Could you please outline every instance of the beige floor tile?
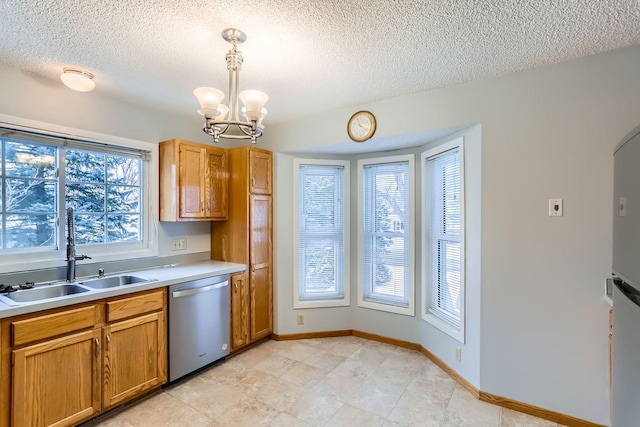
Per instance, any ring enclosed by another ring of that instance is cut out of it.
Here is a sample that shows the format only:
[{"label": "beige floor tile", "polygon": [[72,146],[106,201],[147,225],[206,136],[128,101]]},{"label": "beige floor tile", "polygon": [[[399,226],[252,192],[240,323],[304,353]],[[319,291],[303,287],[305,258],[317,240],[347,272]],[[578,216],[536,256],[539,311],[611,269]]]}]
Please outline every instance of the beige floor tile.
[{"label": "beige floor tile", "polygon": [[271,421],[269,425],[271,427],[311,427],[312,425],[302,420],[296,418],[288,414],[281,412],[278,416]]},{"label": "beige floor tile", "polygon": [[499,427],[557,427],[559,424],[546,420],[542,419],[526,414],[511,410],[506,408],[502,408]]},{"label": "beige floor tile", "polygon": [[442,427],[498,427],[500,418],[500,407],[478,400],[458,383],[455,388],[445,414]]},{"label": "beige floor tile", "polygon": [[361,381],[367,380],[376,368],[374,365],[371,365],[354,360],[348,359],[336,367],[332,372],[339,375]]},{"label": "beige floor tile", "polygon": [[211,376],[198,376],[164,390],[166,393],[199,411],[208,417],[214,419],[230,408],[235,406],[247,398],[245,395],[232,386],[222,384],[209,378]]},{"label": "beige floor tile", "polygon": [[283,375],[282,374],[281,378],[290,382],[301,386],[307,389],[311,388],[318,384],[326,375],[325,371],[315,367],[301,363],[293,368]]},{"label": "beige floor tile", "polygon": [[418,394],[405,391],[393,409],[388,418],[393,421],[405,425],[429,427],[439,427],[444,417],[445,411],[444,407],[432,404],[429,400],[423,398]]},{"label": "beige floor tile", "polygon": [[407,386],[407,392],[414,393],[420,396],[432,404],[445,408],[448,406],[450,400],[457,383],[441,369],[433,363],[426,363],[419,372],[417,372],[411,381]]},{"label": "beige floor tile", "polygon": [[249,391],[249,396],[280,411],[282,411],[301,397],[307,389],[277,377],[272,377],[270,381],[257,384],[254,388]]},{"label": "beige floor tile", "polygon": [[325,425],[325,427],[380,427],[385,421],[385,419],[374,414],[365,411],[347,404],[344,404]]},{"label": "beige floor tile", "polygon": [[404,387],[398,387],[392,384],[374,383],[366,381],[356,393],[347,401],[348,404],[382,417],[387,417],[391,412],[404,391]]},{"label": "beige floor tile", "polygon": [[161,392],[130,407],[124,411],[114,416],[99,422],[94,426],[107,427],[122,427],[126,426],[141,427],[172,427],[178,425],[187,425],[191,427],[210,427],[213,421],[205,415],[188,405],[163,392]]},{"label": "beige floor tile", "polygon": [[302,420],[314,426],[322,426],[329,421],[342,405],[341,402],[326,395],[318,393],[314,391],[308,391],[299,399],[290,405],[283,411],[292,416]]},{"label": "beige floor tile", "polygon": [[312,344],[306,344],[299,341],[283,341],[284,344],[280,346],[277,350],[278,353],[285,357],[301,362],[318,351],[318,348]]},{"label": "beige floor tile", "polygon": [[333,373],[328,373],[313,389],[313,390],[322,394],[325,394],[342,402],[346,402],[364,383],[363,381],[343,376]]},{"label": "beige floor tile", "polygon": [[[279,412],[274,408],[254,399],[246,399],[236,406],[223,413],[216,421],[226,427],[241,426],[239,427],[256,426],[267,426],[271,424],[274,419],[278,416]],[[187,426],[190,424],[178,424]]]},{"label": "beige floor tile", "polygon": [[349,357],[350,360],[359,361],[357,362],[365,363],[376,366],[380,366],[386,360],[389,355],[393,354],[393,351],[383,350],[362,346]]},{"label": "beige floor tile", "polygon": [[393,368],[405,372],[409,374],[413,374],[420,371],[423,367],[427,359],[421,353],[414,351],[409,350],[402,352],[391,352],[381,366]]},{"label": "beige floor tile", "polygon": [[318,352],[313,354],[304,360],[303,363],[320,369],[326,372],[330,372],[347,359],[342,356],[336,355],[330,352],[319,350]]},{"label": "beige floor tile", "polygon": [[303,363],[286,357],[278,353],[274,353],[268,357],[263,358],[255,363],[253,366],[256,369],[274,376],[280,376],[286,373],[295,367]]}]

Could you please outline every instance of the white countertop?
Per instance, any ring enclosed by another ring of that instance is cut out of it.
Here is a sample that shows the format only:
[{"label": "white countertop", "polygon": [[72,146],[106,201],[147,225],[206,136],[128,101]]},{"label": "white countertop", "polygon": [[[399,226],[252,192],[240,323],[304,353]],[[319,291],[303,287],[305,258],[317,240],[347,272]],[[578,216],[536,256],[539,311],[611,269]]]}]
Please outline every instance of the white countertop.
[{"label": "white countertop", "polygon": [[[175,284],[225,274],[229,274],[246,271],[246,265],[219,261],[204,261],[196,263],[179,265],[171,265],[134,271],[127,271],[126,274],[140,276],[150,279],[157,279],[154,281],[102,289],[94,289],[90,291],[36,302],[10,306],[0,301],[0,318],[5,318],[55,308],[126,294],[169,286]],[[77,282],[95,277],[76,278]],[[106,277],[116,274],[107,274]]]}]

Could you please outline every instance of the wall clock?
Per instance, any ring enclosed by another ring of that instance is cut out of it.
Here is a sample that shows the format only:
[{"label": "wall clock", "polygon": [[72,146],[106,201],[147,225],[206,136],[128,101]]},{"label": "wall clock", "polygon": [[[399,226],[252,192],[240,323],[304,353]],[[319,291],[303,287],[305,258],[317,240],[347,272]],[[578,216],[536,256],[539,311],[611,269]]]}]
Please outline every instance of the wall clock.
[{"label": "wall clock", "polygon": [[348,122],[347,129],[348,134],[351,139],[357,142],[362,142],[370,138],[374,135],[376,128],[376,120],[374,115],[368,111],[358,111],[352,115]]}]

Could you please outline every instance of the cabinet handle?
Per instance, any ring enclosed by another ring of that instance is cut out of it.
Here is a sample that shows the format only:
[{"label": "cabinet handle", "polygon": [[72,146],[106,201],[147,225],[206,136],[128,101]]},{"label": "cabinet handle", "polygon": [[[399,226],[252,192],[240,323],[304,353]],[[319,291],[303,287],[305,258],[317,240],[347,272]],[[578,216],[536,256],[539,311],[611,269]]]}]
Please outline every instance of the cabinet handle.
[{"label": "cabinet handle", "polygon": [[234,281],[235,291],[236,292],[237,292],[238,286],[237,280],[235,283]]},{"label": "cabinet handle", "polygon": [[252,272],[255,272],[255,264],[251,264]]},{"label": "cabinet handle", "polygon": [[96,355],[97,357],[100,353],[100,342],[98,338],[95,338],[96,350],[95,356]]},{"label": "cabinet handle", "polygon": [[210,211],[211,209],[210,202],[211,201],[207,202],[207,210]]},{"label": "cabinet handle", "polygon": [[107,351],[110,351],[110,344],[111,342],[110,335],[106,335],[107,347]]},{"label": "cabinet handle", "polygon": [[252,186],[255,187],[256,185],[255,177],[252,177]]}]

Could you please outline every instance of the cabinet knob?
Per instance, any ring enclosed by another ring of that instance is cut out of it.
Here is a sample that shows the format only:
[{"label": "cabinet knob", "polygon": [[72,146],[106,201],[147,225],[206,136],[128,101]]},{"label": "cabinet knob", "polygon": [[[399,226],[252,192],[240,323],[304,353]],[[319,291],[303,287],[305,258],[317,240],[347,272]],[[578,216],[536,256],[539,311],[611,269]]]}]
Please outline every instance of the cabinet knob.
[{"label": "cabinet knob", "polygon": [[111,342],[110,335],[106,335],[107,347],[107,351],[110,351],[110,344]]},{"label": "cabinet knob", "polygon": [[255,272],[255,264],[251,264],[252,272]]},{"label": "cabinet knob", "polygon": [[99,356],[100,352],[100,342],[98,338],[95,338],[96,350],[95,356]]}]

